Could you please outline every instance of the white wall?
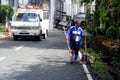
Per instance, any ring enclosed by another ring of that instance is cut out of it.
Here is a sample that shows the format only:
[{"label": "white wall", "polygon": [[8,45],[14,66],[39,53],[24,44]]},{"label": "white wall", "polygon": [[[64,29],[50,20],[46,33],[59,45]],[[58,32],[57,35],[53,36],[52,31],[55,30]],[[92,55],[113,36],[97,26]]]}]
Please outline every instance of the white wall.
[{"label": "white wall", "polygon": [[[80,5],[80,9],[79,12],[87,13],[86,12],[86,7],[84,3],[81,7]],[[91,7],[91,12],[92,14],[95,9],[95,0],[94,1],[94,3],[93,1],[90,7]]]},{"label": "white wall", "polygon": [[14,8],[13,6],[14,12],[16,12],[18,7],[18,3],[17,0],[14,0]]},{"label": "white wall", "polygon": [[84,4],[80,6],[79,11],[80,12],[85,13],[86,11],[85,12],[85,8]]},{"label": "white wall", "polygon": [[19,4],[25,5],[28,4],[28,0],[19,0]]},{"label": "white wall", "polygon": [[73,15],[75,15],[80,12],[83,12],[84,14],[85,10],[84,5],[80,6],[80,4],[79,3],[75,3],[73,2],[72,4],[72,0],[65,0],[64,5],[64,9],[63,9],[65,13],[66,11],[67,15],[69,15],[73,17]]},{"label": "white wall", "polygon": [[72,16],[73,12],[72,14],[72,8],[73,10],[72,5],[72,0],[65,0],[64,4],[64,8],[63,11],[67,13],[65,14]]},{"label": "white wall", "polygon": [[8,5],[9,4],[9,0],[1,0],[1,4]]},{"label": "white wall", "polygon": [[91,12],[92,14],[94,10],[95,11],[95,0],[94,1],[94,2],[92,2],[91,8]]},{"label": "white wall", "polygon": [[79,8],[78,4],[73,4],[73,15],[77,14],[79,11],[78,12]]}]

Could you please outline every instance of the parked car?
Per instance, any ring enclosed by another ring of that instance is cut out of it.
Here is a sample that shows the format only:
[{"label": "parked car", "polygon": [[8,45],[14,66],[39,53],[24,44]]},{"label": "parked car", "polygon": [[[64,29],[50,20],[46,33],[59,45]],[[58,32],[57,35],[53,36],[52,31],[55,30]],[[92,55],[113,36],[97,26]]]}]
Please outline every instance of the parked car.
[{"label": "parked car", "polygon": [[81,20],[81,21],[85,21],[86,14],[84,13],[79,13],[74,16],[74,17]]},{"label": "parked car", "polygon": [[81,20],[82,22],[81,26],[84,26],[85,24],[86,13],[80,13],[82,12],[79,13],[75,15],[74,14],[74,18]]},{"label": "parked car", "polygon": [[63,27],[68,28],[66,27],[70,26],[71,18],[71,16],[67,15],[63,15],[62,17],[62,21],[61,19],[57,25],[56,24],[57,27],[55,28],[63,29]]}]

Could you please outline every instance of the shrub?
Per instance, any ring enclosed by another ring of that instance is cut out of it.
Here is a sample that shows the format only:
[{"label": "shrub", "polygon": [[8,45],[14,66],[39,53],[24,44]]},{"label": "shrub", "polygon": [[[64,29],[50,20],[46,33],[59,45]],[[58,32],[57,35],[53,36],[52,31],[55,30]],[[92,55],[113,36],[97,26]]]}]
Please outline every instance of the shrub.
[{"label": "shrub", "polygon": [[104,63],[100,61],[96,61],[92,66],[95,72],[95,73],[97,76],[96,75],[97,80],[111,80],[111,77],[109,73],[108,72],[108,66]]},{"label": "shrub", "polygon": [[7,5],[1,5],[0,3],[0,23],[4,24],[6,22],[6,18],[7,16],[9,21],[12,17],[13,13],[13,8],[11,6]]},{"label": "shrub", "polygon": [[90,55],[90,61],[93,62],[91,65],[93,69],[94,73],[96,76],[95,75],[96,80],[111,80],[112,76],[110,75],[108,71],[109,69],[108,65],[105,63],[101,61],[102,54],[100,50],[99,52],[94,51],[91,47],[90,49],[89,47],[88,52]]},{"label": "shrub", "polygon": [[0,32],[7,32],[7,28],[3,27],[0,26]]}]

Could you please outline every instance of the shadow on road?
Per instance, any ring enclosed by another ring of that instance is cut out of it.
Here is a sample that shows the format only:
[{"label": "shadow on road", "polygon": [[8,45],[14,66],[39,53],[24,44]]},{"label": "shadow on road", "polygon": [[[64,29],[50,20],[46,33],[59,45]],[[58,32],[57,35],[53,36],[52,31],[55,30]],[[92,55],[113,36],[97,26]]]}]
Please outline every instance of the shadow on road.
[{"label": "shadow on road", "polygon": [[2,48],[9,49],[14,47],[18,47],[22,45],[25,47],[28,47],[40,49],[65,49],[66,50],[67,49],[67,45],[65,39],[64,34],[56,34],[54,35],[48,35],[50,36],[46,39],[42,39],[42,41],[33,41],[35,40],[28,38],[30,39],[21,39],[17,41],[15,41],[12,39],[7,39],[0,42],[0,48]]}]

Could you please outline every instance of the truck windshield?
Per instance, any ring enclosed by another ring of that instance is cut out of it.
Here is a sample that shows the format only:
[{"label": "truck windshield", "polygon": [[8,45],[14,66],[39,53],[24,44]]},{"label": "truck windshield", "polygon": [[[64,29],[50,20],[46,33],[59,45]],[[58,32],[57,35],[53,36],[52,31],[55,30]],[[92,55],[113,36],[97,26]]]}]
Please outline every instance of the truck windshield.
[{"label": "truck windshield", "polygon": [[38,21],[38,17],[37,14],[33,13],[16,13],[14,17],[14,21],[25,21],[29,22],[36,21],[34,22]]}]

